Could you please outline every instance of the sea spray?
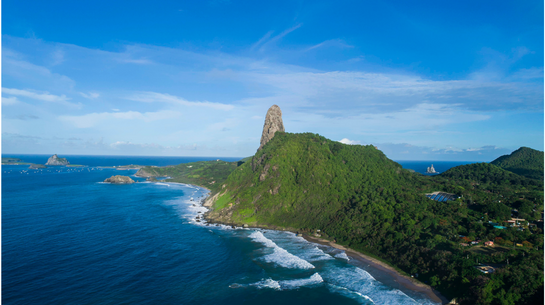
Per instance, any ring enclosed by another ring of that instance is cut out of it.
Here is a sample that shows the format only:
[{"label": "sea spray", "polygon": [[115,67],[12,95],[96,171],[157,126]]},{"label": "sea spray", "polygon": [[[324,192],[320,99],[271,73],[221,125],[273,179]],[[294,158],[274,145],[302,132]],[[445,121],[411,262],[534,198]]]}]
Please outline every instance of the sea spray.
[{"label": "sea spray", "polygon": [[298,257],[290,253],[286,250],[280,247],[275,243],[271,240],[267,238],[260,231],[256,231],[248,236],[254,241],[260,243],[268,247],[273,249],[273,253],[267,255],[262,258],[264,261],[277,264],[278,265],[287,268],[310,269],[316,268],[314,266],[305,260]]}]

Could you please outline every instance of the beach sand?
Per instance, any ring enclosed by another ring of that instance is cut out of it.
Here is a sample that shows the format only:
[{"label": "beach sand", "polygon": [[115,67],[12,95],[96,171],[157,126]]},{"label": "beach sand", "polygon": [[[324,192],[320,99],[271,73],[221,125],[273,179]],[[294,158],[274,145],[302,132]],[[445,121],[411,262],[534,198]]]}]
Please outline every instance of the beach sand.
[{"label": "beach sand", "polygon": [[[376,259],[346,247],[337,244],[331,241],[307,235],[302,235],[307,241],[336,248],[342,250],[352,259],[357,261],[363,265],[368,265],[377,270],[393,278],[394,282],[395,282],[407,289],[427,296],[431,301],[441,304],[448,304],[450,301],[430,286],[420,282],[415,279],[400,273],[392,267],[385,263]],[[297,233],[297,230],[286,228],[278,228],[261,225],[252,225],[251,228],[260,228],[272,230],[287,231]],[[210,223],[218,223],[226,225],[237,225],[233,223],[224,223],[209,219],[206,213],[202,216]],[[210,194],[204,198],[208,199]]]},{"label": "beach sand", "polygon": [[369,265],[376,269],[389,275],[395,279],[393,280],[402,286],[413,291],[424,294],[434,302],[442,304],[448,304],[449,300],[438,292],[429,286],[417,281],[410,277],[401,274],[392,267],[376,259],[353,250],[324,239],[304,235],[304,237],[307,241],[333,247],[345,251],[350,258],[358,261],[364,265]]}]

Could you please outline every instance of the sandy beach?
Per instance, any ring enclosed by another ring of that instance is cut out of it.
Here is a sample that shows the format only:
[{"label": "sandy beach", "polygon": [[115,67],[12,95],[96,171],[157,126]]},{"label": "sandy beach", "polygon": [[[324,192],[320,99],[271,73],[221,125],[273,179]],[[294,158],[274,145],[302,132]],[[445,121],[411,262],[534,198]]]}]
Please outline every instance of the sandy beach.
[{"label": "sandy beach", "polygon": [[[400,273],[392,267],[385,263],[376,259],[328,240],[306,235],[302,235],[307,241],[332,247],[342,250],[352,259],[358,261],[364,265],[369,265],[383,273],[384,273],[392,277],[394,281],[407,289],[426,295],[431,301],[441,304],[448,304],[450,301],[430,286],[420,282],[415,279]],[[289,231],[296,233],[298,232],[292,229],[271,227],[263,225],[261,226],[252,225],[251,228],[260,228],[272,230]],[[210,219],[209,219],[206,214],[203,215],[209,223],[221,223]],[[233,225],[242,226],[233,223],[222,223],[226,225]],[[209,193],[205,198],[205,200],[209,197]]]},{"label": "sandy beach", "polygon": [[396,282],[408,289],[424,294],[429,297],[432,301],[443,304],[449,303],[449,300],[438,292],[429,286],[417,281],[410,277],[401,274],[392,267],[383,262],[351,249],[327,240],[315,237],[305,235],[303,236],[307,241],[329,246],[345,251],[350,258],[371,266],[393,277]]}]

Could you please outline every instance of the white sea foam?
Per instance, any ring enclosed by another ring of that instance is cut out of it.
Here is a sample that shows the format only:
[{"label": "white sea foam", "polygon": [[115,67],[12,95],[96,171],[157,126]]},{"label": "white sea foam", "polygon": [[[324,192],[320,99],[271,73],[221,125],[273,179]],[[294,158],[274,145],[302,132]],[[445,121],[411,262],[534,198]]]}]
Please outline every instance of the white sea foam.
[{"label": "white sea foam", "polygon": [[331,284],[328,283],[327,286],[331,292],[337,293],[342,295],[353,299],[362,301],[363,303],[364,304],[368,304],[370,301],[373,305],[374,301],[368,296],[358,292],[349,290],[349,289]]},{"label": "white sea foam", "polygon": [[264,245],[273,249],[273,253],[267,255],[261,258],[267,262],[275,263],[280,266],[287,268],[312,269],[315,268],[314,266],[305,260],[298,257],[290,253],[286,250],[280,247],[275,243],[271,240],[267,238],[259,231],[256,231],[249,235],[249,236],[253,241],[258,242]]},{"label": "white sea foam", "polygon": [[258,288],[260,289],[265,288],[269,288],[279,290],[281,289],[281,287],[278,281],[275,281],[271,279],[267,279],[249,285],[249,286],[253,286]]},{"label": "white sea foam", "polygon": [[410,297],[401,291],[387,286],[376,280],[366,271],[356,267],[351,266],[342,268],[339,267],[329,268],[322,272],[323,277],[328,284],[330,290],[356,299],[362,297],[369,301],[378,304],[433,304],[431,301],[426,299],[418,301]]},{"label": "white sea foam", "polygon": [[335,255],[336,258],[344,259],[348,261],[350,260],[350,259],[344,251]]},{"label": "white sea foam", "polygon": [[306,286],[308,286],[321,283],[325,280],[321,277],[319,273],[314,273],[310,278],[306,279],[299,279],[280,281],[279,283],[282,289],[295,289],[299,287]]},{"label": "white sea foam", "polygon": [[258,282],[246,285],[236,283],[229,286],[230,288],[253,287],[260,289],[268,288],[278,290],[290,290],[305,286],[309,286],[319,284],[323,282],[322,278],[317,272],[309,278],[286,280],[277,281],[270,278],[262,280]]}]

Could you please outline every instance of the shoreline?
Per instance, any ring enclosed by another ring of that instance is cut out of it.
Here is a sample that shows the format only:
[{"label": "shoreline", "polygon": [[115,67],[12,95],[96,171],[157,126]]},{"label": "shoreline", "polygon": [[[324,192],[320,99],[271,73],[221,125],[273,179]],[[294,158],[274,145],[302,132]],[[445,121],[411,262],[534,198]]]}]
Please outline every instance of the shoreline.
[{"label": "shoreline", "polygon": [[[424,295],[434,302],[441,304],[448,304],[449,300],[439,292],[430,286],[420,282],[415,279],[402,274],[386,263],[354,250],[325,239],[315,237],[303,234],[303,238],[310,242],[335,248],[344,251],[351,258],[365,265],[366,264],[376,269],[393,278],[395,282],[407,289]],[[212,220],[208,217],[208,213],[211,211],[211,207],[204,206],[204,202],[210,197],[211,190],[205,187],[196,185],[177,182],[166,182],[171,183],[184,184],[206,189],[208,192],[202,201],[196,201],[200,205],[208,209],[208,212],[201,214],[208,224],[218,224],[243,227],[243,225],[232,223],[224,223]],[[272,228],[265,225],[257,226],[249,226],[246,228],[266,229],[280,231],[288,231],[297,234],[296,230],[289,228]]]},{"label": "shoreline", "polygon": [[394,278],[394,281],[407,289],[423,294],[433,301],[442,304],[448,304],[449,300],[432,287],[400,273],[391,266],[386,263],[357,251],[324,239],[306,235],[302,235],[304,239],[311,242],[332,247],[344,251],[351,258],[363,264],[367,264],[380,271],[385,273]]}]

